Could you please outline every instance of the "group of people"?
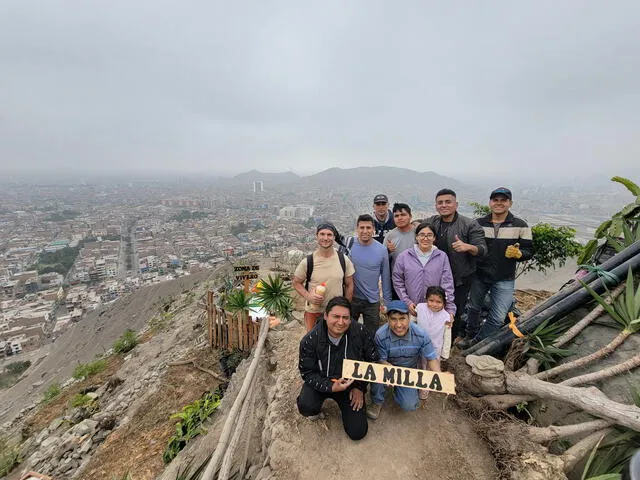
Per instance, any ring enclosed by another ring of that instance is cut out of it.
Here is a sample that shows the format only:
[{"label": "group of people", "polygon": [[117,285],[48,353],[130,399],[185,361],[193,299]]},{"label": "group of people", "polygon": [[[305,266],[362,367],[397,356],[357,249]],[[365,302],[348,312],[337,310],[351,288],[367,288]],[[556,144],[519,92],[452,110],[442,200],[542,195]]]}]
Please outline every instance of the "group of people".
[{"label": "group of people", "polygon": [[[300,414],[317,419],[324,400],[332,397],[340,407],[345,430],[352,439],[360,439],[367,434],[367,417],[377,419],[384,400],[385,385],[372,383],[370,401],[365,409],[366,382],[356,382],[342,378],[342,359],[349,359],[440,371],[440,359],[448,358],[451,342],[464,350],[501,328],[512,302],[515,285],[516,262],[529,260],[533,254],[532,233],[526,222],[511,213],[512,193],[508,188],[500,187],[491,192],[489,198],[490,214],[476,220],[459,214],[456,193],[450,189],[438,190],[435,200],[436,215],[424,220],[413,221],[410,205],[396,202],[390,210],[387,195],[381,194],[374,196],[373,215],[363,214],[357,218],[355,236],[344,239],[330,222],[321,224],[316,228],[317,249],[300,262],[294,273],[293,287],[306,300],[304,318],[307,333],[301,341],[299,367],[304,383],[297,402]],[[404,410],[415,410],[426,392],[406,387],[394,387],[394,399]],[[488,316],[483,323],[480,316],[488,293],[490,299]],[[387,323],[380,327],[380,312],[386,313]],[[466,323],[462,315],[466,308]],[[362,314],[363,324],[357,323]]]}]

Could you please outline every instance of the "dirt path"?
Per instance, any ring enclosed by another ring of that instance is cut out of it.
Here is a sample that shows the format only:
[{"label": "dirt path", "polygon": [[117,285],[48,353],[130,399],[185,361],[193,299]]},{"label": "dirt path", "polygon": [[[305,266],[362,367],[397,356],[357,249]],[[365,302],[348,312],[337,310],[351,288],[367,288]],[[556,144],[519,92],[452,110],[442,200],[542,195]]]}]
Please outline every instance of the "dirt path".
[{"label": "dirt path", "polygon": [[414,478],[467,479],[495,479],[498,475],[494,460],[486,444],[472,429],[468,419],[452,398],[432,393],[417,412],[404,412],[394,404],[388,391],[387,400],[378,420],[369,422],[369,434],[359,442],[351,441],[343,431],[338,406],[333,402],[328,400],[323,408],[328,415],[326,419],[314,422],[299,415],[294,403],[302,383],[297,368],[297,343],[303,332],[302,327],[296,325],[270,334],[271,363],[278,363],[275,373],[275,396],[267,410],[266,433],[271,433],[268,451],[270,472],[264,469],[257,478],[300,479],[339,478],[357,480],[374,478],[383,479]]}]

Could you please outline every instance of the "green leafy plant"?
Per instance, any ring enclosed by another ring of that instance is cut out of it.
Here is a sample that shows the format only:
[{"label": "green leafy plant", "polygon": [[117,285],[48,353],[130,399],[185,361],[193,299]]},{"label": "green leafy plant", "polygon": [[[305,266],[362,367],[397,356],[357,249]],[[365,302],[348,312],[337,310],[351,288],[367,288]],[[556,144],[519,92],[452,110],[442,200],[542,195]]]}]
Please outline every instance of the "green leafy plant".
[{"label": "green leafy plant", "polygon": [[566,357],[574,353],[570,350],[557,347],[552,344],[571,326],[568,322],[563,321],[550,324],[550,318],[543,322],[532,332],[527,337],[528,345],[527,356],[538,360],[545,369],[549,368],[553,365],[557,363],[558,359]]},{"label": "green leafy plant", "polygon": [[46,403],[50,401],[56,397],[61,393],[61,388],[59,384],[55,383],[53,383],[45,390],[44,395],[43,401]]},{"label": "green leafy plant", "polygon": [[17,466],[22,462],[19,445],[10,444],[4,437],[0,437],[0,477],[7,475]]},{"label": "green leafy plant", "polygon": [[247,293],[242,289],[236,289],[228,293],[226,300],[226,309],[232,312],[239,312],[248,310],[251,308],[258,307],[259,304],[251,293]]},{"label": "green leafy plant", "polygon": [[491,213],[490,207],[487,205],[480,204],[479,202],[470,202],[469,205],[474,209],[473,213],[473,217],[475,218],[479,218],[487,215]]},{"label": "green leafy plant", "polygon": [[532,226],[533,246],[533,256],[530,260],[517,263],[516,277],[531,271],[537,271],[542,273],[546,273],[548,269],[561,267],[565,265],[567,259],[579,256],[583,248],[575,239],[575,230],[565,226],[555,227],[547,223],[541,223]]},{"label": "green leafy plant", "polygon": [[203,425],[204,421],[215,412],[219,405],[222,397],[222,391],[219,387],[216,391],[207,393],[201,398],[192,403],[187,405],[179,412],[171,416],[171,418],[180,420],[176,426],[175,434],[170,438],[167,446],[163,454],[163,461],[167,463],[171,462],[186,445],[189,440],[205,432]]},{"label": "green leafy plant", "polygon": [[581,264],[590,262],[599,245],[605,242],[609,243],[616,251],[620,251],[631,244],[640,239],[640,187],[632,181],[623,177],[615,176],[610,180],[619,183],[627,188],[630,193],[635,196],[635,200],[626,205],[609,219],[603,222],[596,230],[593,238],[586,244],[583,252],[578,259],[578,263]]},{"label": "green leafy plant", "polygon": [[135,331],[127,329],[112,346],[115,353],[126,353],[133,349],[138,343]]},{"label": "green leafy plant", "polygon": [[75,408],[76,407],[80,407],[85,406],[91,403],[92,401],[91,397],[85,394],[77,393],[79,394],[74,395],[71,400],[71,406]]},{"label": "green leafy plant", "polygon": [[107,366],[107,360],[101,359],[85,364],[78,364],[74,369],[72,374],[73,378],[78,380],[88,378],[92,376],[105,370]]},{"label": "green leafy plant", "polygon": [[267,279],[261,279],[257,287],[256,297],[259,303],[271,314],[273,314],[284,320],[289,320],[294,309],[292,295],[293,289],[290,285],[286,284],[280,275],[272,276],[268,275]]}]

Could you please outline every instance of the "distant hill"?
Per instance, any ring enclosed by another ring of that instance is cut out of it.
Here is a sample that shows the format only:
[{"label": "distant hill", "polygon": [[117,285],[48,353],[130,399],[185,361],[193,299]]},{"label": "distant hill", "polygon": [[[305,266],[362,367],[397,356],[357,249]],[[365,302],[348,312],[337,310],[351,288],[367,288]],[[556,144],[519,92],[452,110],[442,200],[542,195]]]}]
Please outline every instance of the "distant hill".
[{"label": "distant hill", "polygon": [[230,180],[234,184],[244,184],[248,185],[253,183],[255,181],[263,181],[265,185],[278,185],[292,183],[300,181],[301,177],[292,172],[278,172],[274,173],[262,172],[254,169],[254,170],[236,175]]},{"label": "distant hill", "polygon": [[276,185],[292,183],[304,183],[314,186],[347,186],[366,185],[370,187],[398,187],[410,185],[417,185],[425,189],[454,188],[461,186],[462,182],[430,171],[422,172],[404,168],[380,166],[381,167],[359,167],[346,169],[338,168],[331,168],[312,175],[302,177],[292,172],[267,173],[254,170],[236,175],[230,180],[234,184],[243,184],[248,185],[255,181],[261,180],[267,185]]},{"label": "distant hill", "polygon": [[331,168],[307,177],[303,177],[302,181],[306,181],[314,185],[328,185],[337,186],[362,185],[388,187],[408,185],[418,185],[425,189],[455,188],[463,184],[452,178],[440,175],[434,172],[419,172],[414,170],[403,168],[381,166],[379,167],[360,167],[347,169]]}]

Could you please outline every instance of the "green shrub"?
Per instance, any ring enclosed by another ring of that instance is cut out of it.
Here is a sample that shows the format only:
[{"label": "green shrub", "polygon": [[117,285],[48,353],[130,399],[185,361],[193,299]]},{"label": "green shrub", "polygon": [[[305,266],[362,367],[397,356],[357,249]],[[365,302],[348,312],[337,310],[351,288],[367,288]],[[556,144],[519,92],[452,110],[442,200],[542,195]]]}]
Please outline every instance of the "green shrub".
[{"label": "green shrub", "polygon": [[29,360],[25,361],[21,361],[15,362],[9,364],[5,367],[8,372],[12,374],[19,375],[23,373],[25,371],[31,366],[31,362]]},{"label": "green shrub", "polygon": [[208,392],[201,398],[192,403],[187,405],[178,413],[171,416],[172,419],[180,419],[180,421],[176,426],[176,432],[169,440],[169,442],[163,454],[163,461],[167,463],[171,462],[184,447],[189,440],[206,431],[202,425],[207,418],[213,414],[220,404],[222,396],[222,390],[219,386],[214,392]]},{"label": "green shrub", "polygon": [[71,400],[71,406],[74,407],[79,407],[84,406],[92,402],[91,397],[85,394],[77,393]]},{"label": "green shrub", "polygon": [[115,353],[126,353],[133,349],[138,343],[135,331],[127,329],[113,345],[112,347]]},{"label": "green shrub", "polygon": [[20,455],[20,449],[18,445],[10,445],[6,439],[0,437],[0,477],[4,478],[4,476],[8,475],[15,467],[21,463],[22,459]]},{"label": "green shrub", "polygon": [[59,384],[55,383],[50,385],[44,393],[44,401],[45,403],[50,401],[56,397],[61,393],[61,388]]},{"label": "green shrub", "polygon": [[88,378],[98,373],[102,372],[106,368],[107,364],[106,360],[102,359],[103,360],[98,360],[85,364],[78,364],[75,368],[72,375],[75,380],[83,379]]}]

